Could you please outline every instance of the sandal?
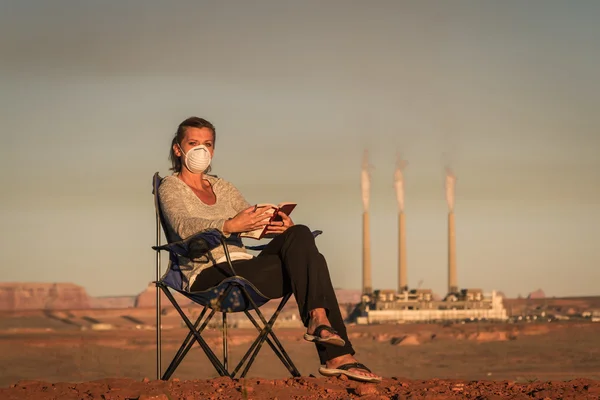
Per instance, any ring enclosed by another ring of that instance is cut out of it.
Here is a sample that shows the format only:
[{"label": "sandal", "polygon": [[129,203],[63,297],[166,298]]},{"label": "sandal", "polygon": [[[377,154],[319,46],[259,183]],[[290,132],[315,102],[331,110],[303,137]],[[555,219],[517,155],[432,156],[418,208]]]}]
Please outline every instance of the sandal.
[{"label": "sandal", "polygon": [[323,338],[320,336],[323,331],[327,331],[334,335],[339,335],[334,329],[329,326],[325,325],[319,325],[315,330],[312,335],[307,333],[304,334],[304,340],[315,343],[325,344],[342,347],[345,345],[345,341],[339,337],[330,336],[330,337]]},{"label": "sandal", "polygon": [[358,369],[366,371],[372,374],[372,371],[363,364],[358,362],[356,363],[350,363],[341,365],[336,368],[331,368],[331,369],[323,367],[319,368],[319,373],[324,376],[329,376],[327,377],[344,375],[351,379],[362,382],[369,382],[374,383],[383,381],[381,377],[369,377],[351,372],[348,370],[353,369]]}]

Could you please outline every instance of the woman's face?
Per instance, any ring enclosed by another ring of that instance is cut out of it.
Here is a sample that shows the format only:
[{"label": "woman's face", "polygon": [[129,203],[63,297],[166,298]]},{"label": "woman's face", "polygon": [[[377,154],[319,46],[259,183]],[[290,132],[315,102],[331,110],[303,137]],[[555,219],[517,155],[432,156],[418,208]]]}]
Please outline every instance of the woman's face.
[{"label": "woman's face", "polygon": [[[184,152],[187,154],[190,149],[197,146],[201,145],[205,145],[209,152],[212,159],[214,151],[214,137],[213,133],[211,129],[205,127],[203,128],[187,127],[185,135],[180,145]],[[173,148],[174,152],[177,157],[185,157],[176,143]],[[182,164],[184,161],[182,158]]]}]

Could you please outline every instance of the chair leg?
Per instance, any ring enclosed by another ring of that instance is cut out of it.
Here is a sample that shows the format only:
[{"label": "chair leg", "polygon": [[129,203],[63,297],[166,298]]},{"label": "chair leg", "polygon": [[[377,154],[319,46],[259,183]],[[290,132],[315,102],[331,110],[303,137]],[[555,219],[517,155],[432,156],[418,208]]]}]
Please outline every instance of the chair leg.
[{"label": "chair leg", "polygon": [[[241,376],[244,377],[248,371],[261,348],[265,340],[273,351],[288,370],[292,376],[297,377],[301,376],[291,359],[279,341],[272,329],[277,318],[280,310],[272,316],[267,325],[261,330],[258,324],[251,315],[248,316],[260,333],[260,339],[252,355]],[[273,338],[274,344],[269,337],[270,336]]]},{"label": "chair leg", "polygon": [[[290,293],[283,298],[274,314],[267,323],[259,308],[256,309],[257,314],[265,325],[261,333],[263,338],[257,345],[257,347],[252,355],[241,376],[244,377],[248,371],[265,340],[266,340],[271,348],[291,374],[292,376],[297,377],[301,376],[300,372],[297,369],[289,356],[273,331],[273,327],[277,319],[279,314],[289,299],[291,295]],[[249,318],[252,321],[256,328],[260,330],[259,326],[250,315]],[[276,345],[271,342],[270,335]]]},{"label": "chair leg", "polygon": [[[269,330],[268,334],[272,337],[280,351],[282,356],[285,358],[289,365],[288,369],[293,377],[300,377],[301,375],[299,371],[296,367],[285,349],[276,336],[273,330],[274,325],[278,316],[287,303],[292,294],[290,293],[281,300],[281,301],[277,309],[271,319],[269,323]],[[274,347],[270,340],[267,340],[271,347]],[[262,317],[262,313],[260,313],[259,316],[264,319],[264,317]]]},{"label": "chair leg", "polygon": [[[194,335],[190,329],[184,341],[167,369],[163,375],[162,380],[168,380],[185,357],[195,342],[191,340]],[[216,311],[213,309],[197,331],[201,334],[214,315]],[[197,328],[200,322],[208,309],[207,307],[204,307],[200,315],[194,324],[194,328]],[[232,288],[229,288],[220,295],[217,301],[220,303],[230,292]],[[229,374],[227,364],[225,363],[224,368]]]},{"label": "chair leg", "polygon": [[157,251],[157,270],[156,293],[156,370],[157,378],[155,379],[160,379],[162,364],[161,354],[162,352],[161,332],[162,328],[161,317],[161,303],[160,288],[161,283],[158,281],[160,272],[160,255]]},{"label": "chair leg", "polygon": [[195,339],[202,348],[209,359],[221,377],[222,376],[226,376],[230,377],[230,374],[224,368],[222,364],[208,345],[182,310],[175,300],[173,296],[168,289],[163,288],[164,293],[171,302],[184,321],[190,331],[194,336]]},{"label": "chair leg", "polygon": [[293,368],[289,365],[288,361],[284,358],[280,351],[272,342],[268,335],[272,325],[270,323],[274,321],[269,321],[269,325],[261,329],[260,325],[256,321],[252,316],[252,315],[246,312],[248,318],[259,332],[259,334],[255,341],[245,356],[246,358],[250,357],[240,376],[242,379],[246,375],[262,347],[263,343],[266,341],[273,351],[288,370],[294,376]]},{"label": "chair leg", "polygon": [[[254,326],[259,331],[259,335],[236,367],[231,376],[234,377],[249,357],[251,356],[241,375],[242,379],[246,375],[261,347],[265,339],[271,348],[291,374],[292,376],[297,377],[301,376],[291,359],[272,330],[273,325],[276,321],[279,314],[292,294],[286,295],[281,301],[277,309],[268,322],[266,320],[254,302],[243,287],[242,289],[245,296],[251,303],[264,325],[263,329],[246,310],[245,313]],[[269,337],[270,334],[276,344],[274,344]]]},{"label": "chair leg", "polygon": [[223,363],[224,367],[228,372],[228,353],[227,332],[227,312],[222,312],[222,318],[223,328],[222,332],[223,336]]},{"label": "chair leg", "polygon": [[[172,375],[181,362],[185,357],[193,345],[194,344],[193,337],[193,333],[189,331],[184,341],[168,367],[165,371],[161,379],[164,380],[168,380]],[[201,333],[213,316],[215,312],[213,309],[212,311],[206,319],[198,331]],[[200,315],[194,324],[194,327],[197,328],[200,322],[206,313],[208,309],[207,307],[204,307]]]},{"label": "chair leg", "polygon": [[[223,364],[224,368],[228,373],[230,375],[228,368],[228,352],[227,329],[227,311],[222,311],[222,330],[223,340],[222,344],[223,348]],[[233,288],[234,287],[230,286],[218,297],[217,303],[220,309],[224,299],[227,297]]]}]

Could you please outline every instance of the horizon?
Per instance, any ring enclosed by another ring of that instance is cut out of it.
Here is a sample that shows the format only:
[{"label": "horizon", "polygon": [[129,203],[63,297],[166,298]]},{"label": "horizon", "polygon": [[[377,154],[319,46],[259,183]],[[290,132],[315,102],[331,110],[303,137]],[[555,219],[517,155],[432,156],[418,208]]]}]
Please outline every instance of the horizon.
[{"label": "horizon", "polygon": [[446,205],[444,191],[444,167],[449,165],[456,175],[456,250],[459,287],[501,291],[511,298],[543,288],[547,296],[600,296],[600,249],[595,243],[600,234],[600,81],[596,78],[600,65],[600,3],[591,1],[471,2],[465,1],[377,2],[378,7],[357,2],[287,2],[264,0],[253,3],[182,2],[175,5],[151,1],[81,3],[63,0],[49,4],[39,0],[0,3],[0,148],[1,184],[4,189],[0,204],[3,281],[71,282],[84,287],[93,297],[142,292],[154,278],[154,208],[151,192],[152,173],[168,174],[168,149],[178,123],[194,114],[214,123],[217,133],[213,172],[236,185],[250,203],[297,202],[292,220],[325,231],[316,242],[327,260],[335,287],[361,288],[361,217],[360,174],[363,149],[368,149],[372,170],[370,219],[373,287],[395,289],[397,280],[397,205],[393,184],[396,151],[409,162],[404,172],[408,283],[445,294],[447,283]]},{"label": "horizon", "polygon": [[[149,289],[154,290],[155,286],[152,282],[149,282],[146,288],[137,293],[123,294],[99,295],[93,295],[89,293],[86,287],[72,282],[39,282],[28,281],[24,282],[0,282],[0,286],[29,285],[74,285],[83,288],[88,296],[92,298],[101,298],[132,297],[136,297],[145,292]],[[488,292],[484,291],[484,295],[491,295],[491,291],[495,291],[497,295],[500,295],[508,299],[515,299],[520,298],[527,299],[531,295],[539,291],[544,292],[544,297],[535,297],[530,299],[549,298],[573,298],[600,297],[600,295],[565,296],[547,296],[544,289],[540,287],[524,294],[518,292],[517,296],[506,296],[502,290],[493,290]],[[361,292],[361,288],[347,288],[334,286],[334,290],[339,291],[350,291]],[[444,298],[444,296],[434,291],[432,295]],[[382,290],[386,290],[386,288],[375,288],[374,291]],[[479,289],[481,288],[459,288],[459,290],[468,289]],[[420,289],[430,289],[428,288],[409,288],[409,290]]]}]

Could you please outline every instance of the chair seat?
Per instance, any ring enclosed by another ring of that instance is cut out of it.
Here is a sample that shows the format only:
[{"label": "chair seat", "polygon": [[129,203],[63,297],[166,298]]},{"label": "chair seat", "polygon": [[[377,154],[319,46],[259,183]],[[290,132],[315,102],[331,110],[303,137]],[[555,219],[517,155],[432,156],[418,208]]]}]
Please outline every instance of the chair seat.
[{"label": "chair seat", "polygon": [[[243,294],[241,288],[244,287],[249,295],[255,303],[256,307],[260,307],[271,300],[262,294],[253,284],[243,277],[236,276],[227,278],[218,285],[205,291],[188,292],[172,284],[174,279],[166,279],[172,274],[181,275],[178,271],[170,271],[162,281],[165,285],[181,294],[194,302],[219,312],[228,312],[232,313],[253,310],[254,306],[246,298]],[[222,301],[218,300],[227,289],[230,292],[224,297]]]}]

